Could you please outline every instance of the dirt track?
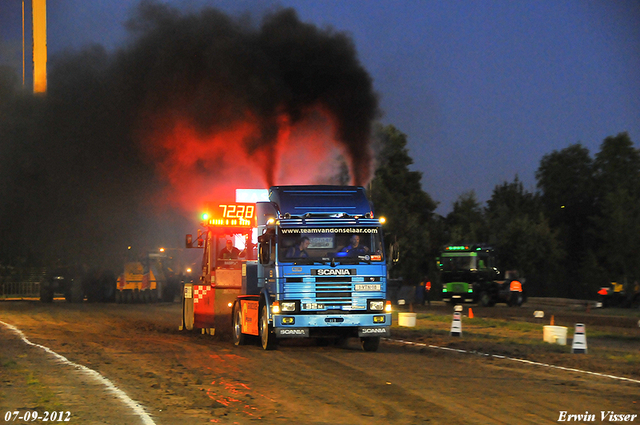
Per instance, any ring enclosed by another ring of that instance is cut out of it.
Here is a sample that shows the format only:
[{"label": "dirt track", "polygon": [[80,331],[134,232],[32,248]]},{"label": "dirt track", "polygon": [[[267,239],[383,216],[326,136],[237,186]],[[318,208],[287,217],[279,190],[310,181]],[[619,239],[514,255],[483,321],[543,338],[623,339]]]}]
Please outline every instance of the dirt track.
[{"label": "dirt track", "polygon": [[[263,423],[296,424],[418,424],[557,423],[561,410],[573,414],[595,413],[600,424],[600,411],[640,414],[640,384],[510,361],[493,357],[457,353],[385,342],[377,353],[363,353],[355,341],[345,347],[316,346],[313,341],[287,341],[274,352],[266,352],[257,346],[234,347],[229,341],[210,336],[177,332],[181,311],[179,304],[137,305],[79,304],[55,303],[49,306],[33,302],[0,302],[0,320],[19,328],[30,341],[50,348],[72,362],[96,370],[143,407],[156,424],[246,423],[258,420]],[[71,411],[71,423],[139,424],[143,420],[112,393],[71,366],[60,364],[38,347],[27,346],[15,333],[0,324],[0,408],[0,415],[10,410]],[[481,314],[530,314],[526,309],[518,311],[498,308]],[[434,337],[440,342],[464,345],[466,339],[452,340],[441,334]],[[584,314],[559,307],[568,314]],[[394,333],[399,336],[403,330],[395,328]],[[639,330],[628,328],[630,334]]]}]

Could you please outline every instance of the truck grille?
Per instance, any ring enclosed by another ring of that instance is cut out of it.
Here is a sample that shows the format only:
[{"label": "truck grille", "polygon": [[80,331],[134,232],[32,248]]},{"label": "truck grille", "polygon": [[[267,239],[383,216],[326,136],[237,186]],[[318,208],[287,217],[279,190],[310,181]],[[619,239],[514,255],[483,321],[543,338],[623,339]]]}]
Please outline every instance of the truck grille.
[{"label": "truck grille", "polygon": [[452,284],[452,291],[456,293],[466,292],[465,284],[461,283],[454,283],[456,284]]},{"label": "truck grille", "polygon": [[352,283],[324,283],[316,282],[315,286],[316,290],[316,297],[317,303],[336,306],[339,305],[346,305],[350,306],[352,303]]},{"label": "truck grille", "polygon": [[285,278],[285,292],[288,298],[294,299],[315,298],[315,303],[324,305],[328,307],[340,307],[344,306],[351,307],[353,303],[352,290],[353,292],[353,285],[351,281],[351,277],[317,277],[310,282],[302,282],[302,278]]}]

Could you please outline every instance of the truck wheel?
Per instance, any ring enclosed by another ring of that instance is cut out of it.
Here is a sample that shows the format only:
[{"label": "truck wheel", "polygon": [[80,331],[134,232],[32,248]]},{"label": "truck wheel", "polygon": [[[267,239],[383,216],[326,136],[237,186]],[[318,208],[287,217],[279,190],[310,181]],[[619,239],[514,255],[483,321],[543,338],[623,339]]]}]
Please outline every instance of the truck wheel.
[{"label": "truck wheel", "polygon": [[236,308],[233,314],[233,341],[236,346],[242,345],[246,344],[246,336],[242,332],[242,314],[240,309]]},{"label": "truck wheel", "polygon": [[54,295],[54,291],[47,285],[45,285],[41,284],[40,289],[40,301],[44,303],[52,303],[53,301]]},{"label": "truck wheel", "polygon": [[269,325],[268,320],[268,308],[266,304],[262,306],[261,315],[259,323],[259,332],[262,346],[264,350],[272,350],[276,348],[277,342],[274,334],[272,329],[272,325]]},{"label": "truck wheel", "polygon": [[81,303],[84,299],[84,292],[81,283],[80,279],[77,278],[72,280],[69,284],[65,293],[65,297],[67,302],[72,303]]},{"label": "truck wheel", "polygon": [[480,304],[484,307],[492,307],[497,304],[496,303],[495,301],[487,291],[482,291],[480,294]]},{"label": "truck wheel", "polygon": [[361,337],[361,344],[364,351],[370,352],[374,352],[378,350],[380,342],[380,337]]},{"label": "truck wheel", "polygon": [[483,307],[487,307],[490,306],[491,302],[491,298],[489,294],[485,291],[482,291],[479,297],[480,303]]},{"label": "truck wheel", "polygon": [[522,305],[523,301],[523,297],[521,292],[517,292],[515,291],[510,294],[508,305],[510,306],[514,306],[519,307]]}]

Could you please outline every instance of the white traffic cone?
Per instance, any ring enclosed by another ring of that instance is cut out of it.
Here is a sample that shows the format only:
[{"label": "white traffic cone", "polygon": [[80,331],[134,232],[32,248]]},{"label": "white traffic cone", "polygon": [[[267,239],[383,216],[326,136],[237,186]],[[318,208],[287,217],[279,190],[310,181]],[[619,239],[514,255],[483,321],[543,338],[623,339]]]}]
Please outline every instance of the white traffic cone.
[{"label": "white traffic cone", "polygon": [[587,348],[586,333],[584,324],[579,323],[575,325],[575,328],[572,345],[572,353],[583,354],[587,354]]},{"label": "white traffic cone", "polygon": [[460,336],[462,335],[461,322],[461,313],[459,312],[455,312],[454,311],[452,324],[451,329],[451,333],[450,331],[451,336]]}]

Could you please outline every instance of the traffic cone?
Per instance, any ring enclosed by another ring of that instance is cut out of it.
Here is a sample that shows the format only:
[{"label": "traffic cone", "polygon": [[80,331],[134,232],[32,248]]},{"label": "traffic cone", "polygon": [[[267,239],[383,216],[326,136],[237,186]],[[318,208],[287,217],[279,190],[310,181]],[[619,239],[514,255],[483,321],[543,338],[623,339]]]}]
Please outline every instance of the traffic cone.
[{"label": "traffic cone", "polygon": [[471,307],[470,309],[469,307],[469,312],[468,317],[470,318],[474,318],[473,312]]},{"label": "traffic cone", "polygon": [[459,312],[454,312],[453,317],[453,319],[450,334],[452,336],[460,336],[462,335],[461,324],[461,313]]},{"label": "traffic cone", "polygon": [[587,346],[585,326],[584,324],[578,323],[575,327],[574,335],[572,345],[572,353],[577,354],[587,354]]},{"label": "traffic cone", "polygon": [[554,326],[554,315],[552,315],[550,321],[550,325],[553,326]]}]

